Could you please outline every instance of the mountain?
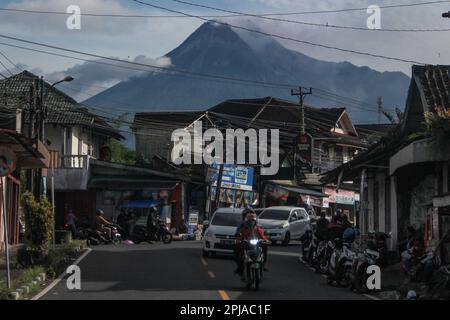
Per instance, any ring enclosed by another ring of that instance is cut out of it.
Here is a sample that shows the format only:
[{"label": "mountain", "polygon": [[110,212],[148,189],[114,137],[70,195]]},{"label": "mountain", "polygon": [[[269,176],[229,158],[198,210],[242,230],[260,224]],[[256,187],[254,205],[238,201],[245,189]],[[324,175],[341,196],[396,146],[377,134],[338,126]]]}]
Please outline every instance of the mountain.
[{"label": "mountain", "polygon": [[[342,101],[335,101],[335,96],[326,101],[322,92],[317,92],[322,98],[315,95],[308,97],[307,103],[319,107],[347,107],[350,111],[353,120],[366,122],[377,119],[377,113],[361,110],[361,108],[376,110],[377,97],[382,96],[385,106],[403,108],[410,80],[406,75],[400,72],[379,72],[366,67],[359,67],[347,62],[340,63],[321,61],[284,47],[273,39],[252,34],[237,32],[226,26],[206,22],[192,34],[179,46],[167,54],[174,68],[194,72],[273,83],[292,84],[318,88],[343,96],[355,98],[373,106],[353,106]],[[86,105],[112,107],[133,106],[133,111],[186,110],[199,110],[206,109],[227,99],[253,98],[271,96],[292,100],[290,89],[253,86],[219,80],[203,79],[196,77],[165,72],[160,72],[131,78],[112,87],[85,101]]]}]

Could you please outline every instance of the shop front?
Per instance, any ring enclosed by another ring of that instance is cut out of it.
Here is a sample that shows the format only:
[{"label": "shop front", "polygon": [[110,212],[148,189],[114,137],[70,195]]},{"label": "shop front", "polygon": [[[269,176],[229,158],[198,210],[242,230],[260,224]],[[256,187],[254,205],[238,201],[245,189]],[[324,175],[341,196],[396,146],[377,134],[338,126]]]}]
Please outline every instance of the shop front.
[{"label": "shop front", "polygon": [[324,208],[326,208],[327,216],[330,217],[334,215],[338,210],[342,210],[343,213],[346,214],[349,219],[352,223],[356,224],[356,200],[358,202],[359,194],[351,190],[341,189],[337,189],[331,186],[324,186],[323,191],[328,197],[324,202]]},{"label": "shop front", "polygon": [[[439,241],[444,238],[444,236],[450,232],[450,192],[441,196],[434,197],[433,202],[434,211],[431,220],[431,238],[436,241]],[[450,263],[450,240],[448,235],[444,240],[441,249],[441,257],[442,261],[446,264]]]},{"label": "shop front", "polygon": [[324,199],[326,199],[327,195],[321,192],[298,186],[290,185],[290,186],[273,183],[269,183],[265,185],[264,194],[264,207],[279,206],[295,206],[304,207],[308,211],[310,215],[318,215],[321,211],[323,207]]},{"label": "shop front", "polygon": [[[217,188],[220,172],[220,165],[213,165],[209,170],[207,177],[207,182],[209,183],[208,192],[209,196],[207,202],[206,212],[213,213],[215,209],[224,207],[231,208],[244,208],[250,206],[257,206],[258,202],[258,194],[254,189],[254,168],[250,167],[227,164],[224,163],[219,192],[217,196],[218,186]],[[217,199],[218,201],[216,206]]]}]

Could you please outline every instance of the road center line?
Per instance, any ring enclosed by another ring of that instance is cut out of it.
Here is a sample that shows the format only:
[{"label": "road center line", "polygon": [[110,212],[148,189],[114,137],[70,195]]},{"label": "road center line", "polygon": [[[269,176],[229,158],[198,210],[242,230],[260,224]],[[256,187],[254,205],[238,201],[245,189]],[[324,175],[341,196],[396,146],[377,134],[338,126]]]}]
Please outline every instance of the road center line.
[{"label": "road center line", "polygon": [[222,299],[223,300],[230,300],[230,298],[226,292],[226,291],[223,290],[219,290],[218,292]]},{"label": "road center line", "polygon": [[215,274],[213,272],[209,271],[208,272],[209,277],[213,279],[216,278]]}]

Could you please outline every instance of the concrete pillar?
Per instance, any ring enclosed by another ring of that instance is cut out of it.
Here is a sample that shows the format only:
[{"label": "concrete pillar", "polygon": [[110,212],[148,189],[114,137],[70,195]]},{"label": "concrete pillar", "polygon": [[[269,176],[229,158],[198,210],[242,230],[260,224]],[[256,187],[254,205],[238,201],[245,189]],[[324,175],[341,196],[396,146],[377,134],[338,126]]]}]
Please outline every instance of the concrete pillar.
[{"label": "concrete pillar", "polygon": [[390,176],[391,198],[391,230],[387,230],[392,232],[392,233],[390,241],[390,250],[395,250],[396,248],[398,237],[398,230],[397,209],[397,192],[396,181],[395,176]]},{"label": "concrete pillar", "polygon": [[379,211],[379,219],[378,223],[379,227],[379,231],[385,232],[386,230],[385,212],[386,208],[385,201],[385,175],[384,173],[380,173],[378,174],[377,175],[377,179],[379,187],[378,190],[379,194],[378,197],[379,201],[378,205]]},{"label": "concrete pillar", "polygon": [[371,232],[369,231],[374,231],[374,186],[375,178],[372,173],[368,173],[368,201],[367,208],[368,230],[365,231]]}]

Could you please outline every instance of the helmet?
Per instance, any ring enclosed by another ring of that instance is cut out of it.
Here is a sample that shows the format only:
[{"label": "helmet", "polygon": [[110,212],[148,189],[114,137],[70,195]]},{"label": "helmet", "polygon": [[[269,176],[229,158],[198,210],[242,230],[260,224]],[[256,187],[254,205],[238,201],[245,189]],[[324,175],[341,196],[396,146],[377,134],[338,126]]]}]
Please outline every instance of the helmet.
[{"label": "helmet", "polygon": [[353,241],[355,237],[355,232],[353,228],[346,228],[343,234],[343,240],[346,242],[353,242]]},{"label": "helmet", "polygon": [[247,215],[252,213],[256,213],[250,208],[247,208],[243,210],[242,213],[242,219],[245,220],[247,219]]},{"label": "helmet", "polygon": [[103,210],[99,209],[97,209],[96,212],[97,215],[103,215],[104,214]]}]

